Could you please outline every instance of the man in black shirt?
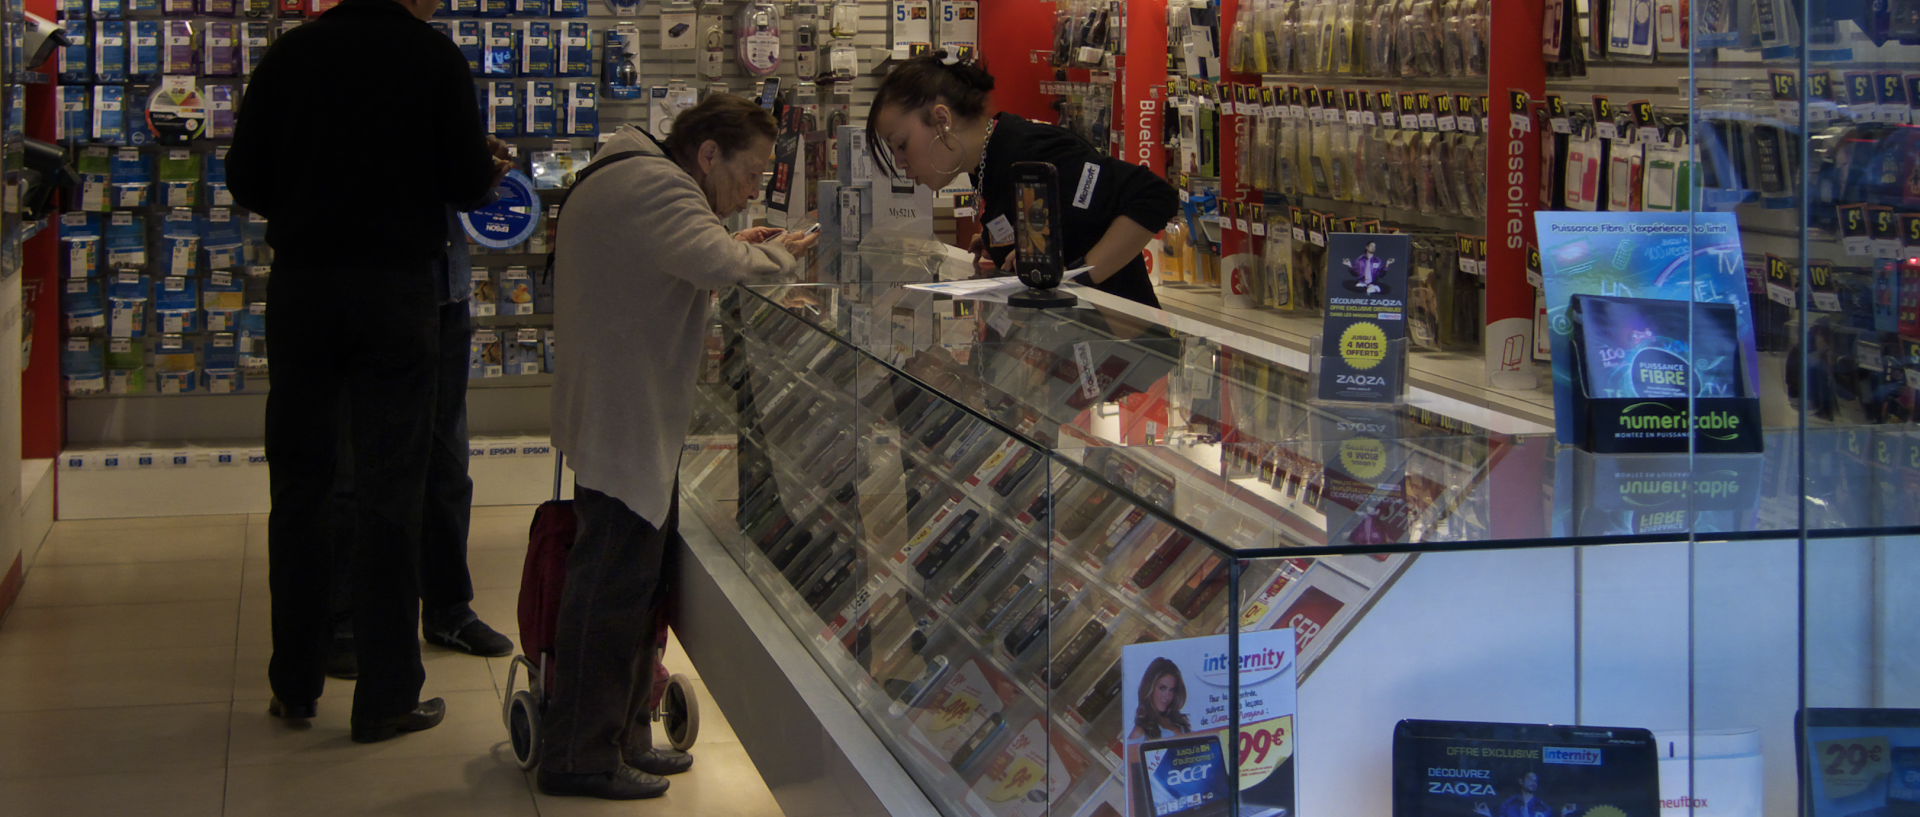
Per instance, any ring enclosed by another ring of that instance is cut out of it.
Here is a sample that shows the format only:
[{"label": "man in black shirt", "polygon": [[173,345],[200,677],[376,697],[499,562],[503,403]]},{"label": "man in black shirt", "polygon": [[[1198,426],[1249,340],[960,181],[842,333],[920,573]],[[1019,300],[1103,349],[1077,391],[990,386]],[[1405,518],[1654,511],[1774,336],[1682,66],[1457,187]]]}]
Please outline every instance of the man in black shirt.
[{"label": "man in black shirt", "polygon": [[[426,24],[439,0],[346,0],[326,14],[281,36],[262,61],[245,94],[228,160],[230,186],[238,204],[266,216],[276,265],[269,282],[268,336],[271,389],[265,423],[272,496],[269,539],[274,649],[268,672],[275,696],[269,712],[287,719],[312,718],[321,691],[328,631],[327,591],[332,560],[326,517],[336,465],[350,469],[355,487],[353,602],[359,677],[352,708],[352,738],[369,743],[437,725],[445,712],[442,700],[419,701],[424,676],[417,637],[419,548],[435,398],[448,208],[480,204],[509,167],[483,132],[466,62],[454,44]],[[350,429],[351,452],[339,452],[335,430],[343,422]]]}]

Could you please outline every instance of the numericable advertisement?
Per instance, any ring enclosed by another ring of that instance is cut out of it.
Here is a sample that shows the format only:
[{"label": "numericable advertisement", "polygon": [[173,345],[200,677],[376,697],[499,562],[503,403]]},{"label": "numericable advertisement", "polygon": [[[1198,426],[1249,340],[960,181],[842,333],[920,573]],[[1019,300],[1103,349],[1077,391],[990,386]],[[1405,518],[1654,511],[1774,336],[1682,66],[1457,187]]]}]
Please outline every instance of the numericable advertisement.
[{"label": "numericable advertisement", "polygon": [[1241,633],[1239,643],[1240,739],[1230,741],[1232,699],[1229,686],[1236,664],[1226,635],[1130,645],[1123,650],[1122,693],[1128,815],[1132,817],[1223,817],[1232,813],[1234,751],[1237,756],[1242,817],[1275,817],[1295,813],[1295,721],[1297,697],[1296,639],[1291,628]]}]

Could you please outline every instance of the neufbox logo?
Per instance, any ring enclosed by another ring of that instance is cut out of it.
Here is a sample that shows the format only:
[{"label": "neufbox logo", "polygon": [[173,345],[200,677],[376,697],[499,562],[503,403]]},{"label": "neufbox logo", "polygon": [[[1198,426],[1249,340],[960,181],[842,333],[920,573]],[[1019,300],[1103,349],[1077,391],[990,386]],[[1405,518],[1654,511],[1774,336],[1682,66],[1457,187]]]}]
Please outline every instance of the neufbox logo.
[{"label": "neufbox logo", "polygon": [[1542,754],[1542,761],[1547,764],[1597,766],[1602,765],[1602,753],[1600,749],[1587,748],[1543,747]]}]

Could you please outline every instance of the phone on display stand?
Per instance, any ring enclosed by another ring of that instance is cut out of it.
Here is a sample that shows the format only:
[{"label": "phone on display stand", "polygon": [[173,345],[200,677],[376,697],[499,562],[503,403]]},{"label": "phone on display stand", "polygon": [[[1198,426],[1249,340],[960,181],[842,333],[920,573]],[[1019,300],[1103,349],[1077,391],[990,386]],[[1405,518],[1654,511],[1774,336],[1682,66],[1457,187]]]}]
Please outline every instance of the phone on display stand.
[{"label": "phone on display stand", "polygon": [[1015,250],[1018,277],[1029,289],[1009,297],[1008,304],[1018,307],[1041,308],[1067,307],[1078,303],[1075,297],[1058,291],[1064,272],[1058,174],[1053,165],[1043,162],[1017,162],[1012,165],[1015,206]]}]

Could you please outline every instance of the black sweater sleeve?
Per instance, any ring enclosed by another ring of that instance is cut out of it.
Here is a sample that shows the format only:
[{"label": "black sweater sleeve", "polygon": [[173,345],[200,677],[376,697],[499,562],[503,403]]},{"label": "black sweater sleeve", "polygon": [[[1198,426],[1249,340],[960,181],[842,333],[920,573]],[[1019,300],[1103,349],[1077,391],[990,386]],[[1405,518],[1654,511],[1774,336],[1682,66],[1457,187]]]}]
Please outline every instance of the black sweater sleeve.
[{"label": "black sweater sleeve", "polygon": [[226,158],[229,189],[239,206],[270,219],[276,215],[272,147],[269,143],[277,115],[275,105],[287,95],[276,90],[280,85],[280,61],[272,50],[268,52],[250,79],[237,115],[234,137]]}]

